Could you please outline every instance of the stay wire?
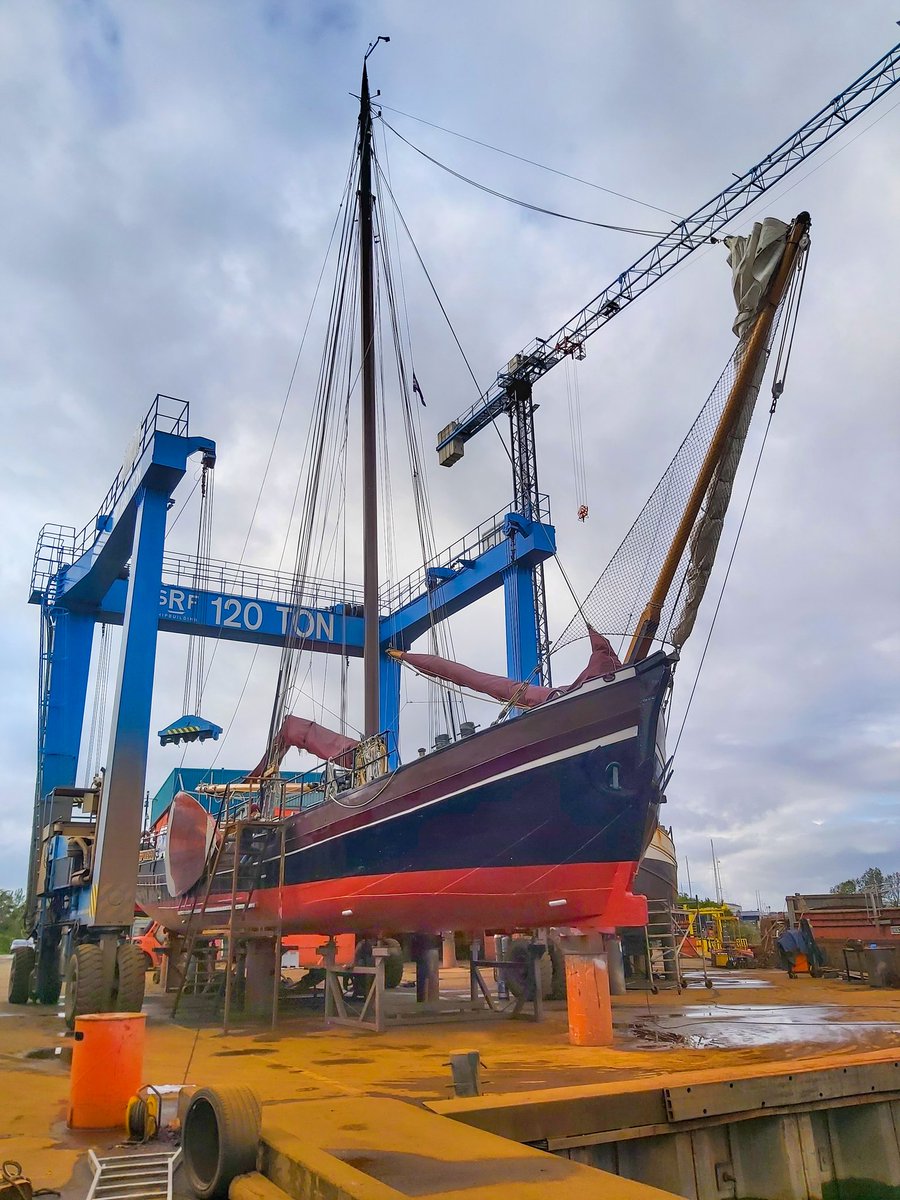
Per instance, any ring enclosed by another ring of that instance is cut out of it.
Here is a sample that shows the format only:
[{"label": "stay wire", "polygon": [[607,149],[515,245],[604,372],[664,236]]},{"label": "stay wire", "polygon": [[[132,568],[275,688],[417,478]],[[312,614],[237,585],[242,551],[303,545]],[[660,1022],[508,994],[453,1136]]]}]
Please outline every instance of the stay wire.
[{"label": "stay wire", "polygon": [[[262,475],[242,548],[239,565],[243,562],[256,519],[269,474],[303,351],[316,306],[337,230],[342,216],[346,209],[354,174],[352,164],[332,227],[294,362],[264,470]],[[259,644],[254,650],[240,693],[207,772],[213,771],[224,747],[239,710],[255,665],[259,649]],[[208,682],[221,636],[216,638],[204,678],[204,688]]]},{"label": "stay wire", "polygon": [[[432,278],[428,270],[403,214],[387,180],[379,169],[379,173],[383,179],[384,185],[433,294],[477,391],[480,398],[485,392],[475,374]],[[508,459],[512,465],[512,454],[496,422],[496,418],[492,418],[492,423],[497,433]]]},{"label": "stay wire", "polygon": [[379,101],[379,107],[468,142],[475,144],[492,151],[594,189],[671,217],[679,221],[683,219],[681,215],[661,207],[649,203],[632,196],[560,170],[526,157],[493,145],[484,141],[461,133],[409,113]]},{"label": "stay wire", "polygon": [[[406,363],[398,301],[390,250],[390,232],[380,216],[377,223],[381,273],[388,305],[410,473],[412,484],[422,562],[426,566],[436,558],[433,522],[427,483],[427,473],[420,443],[421,425],[416,423],[413,414],[415,406],[410,386],[410,378]],[[428,592],[428,602],[432,651],[452,658],[452,636],[449,629],[436,620],[431,596]],[[464,703],[456,691],[439,694],[447,727],[455,732],[459,723],[458,707],[462,709],[462,719],[466,718]],[[376,174],[377,212],[384,212],[382,185],[388,186],[383,171]],[[403,291],[405,326],[409,337],[409,320]],[[392,209],[395,233],[397,210],[395,205]],[[408,351],[412,359],[411,338]]]},{"label": "stay wire", "polygon": [[672,236],[672,231],[648,230],[583,218],[549,209],[512,196],[472,179],[430,155],[403,136],[382,117],[386,127],[414,151],[438,167],[461,181],[504,201],[534,212],[575,223],[612,231],[662,240]]},{"label": "stay wire", "polygon": [[[344,189],[331,231],[297,351],[283,400],[272,441],[257,492],[237,566],[242,566],[266,485],[297,373],[328,262],[341,216],[345,210],[352,180],[352,171]],[[204,689],[208,682],[221,638],[221,629],[215,640],[203,683]],[[224,734],[213,760],[213,766],[224,746]]]}]

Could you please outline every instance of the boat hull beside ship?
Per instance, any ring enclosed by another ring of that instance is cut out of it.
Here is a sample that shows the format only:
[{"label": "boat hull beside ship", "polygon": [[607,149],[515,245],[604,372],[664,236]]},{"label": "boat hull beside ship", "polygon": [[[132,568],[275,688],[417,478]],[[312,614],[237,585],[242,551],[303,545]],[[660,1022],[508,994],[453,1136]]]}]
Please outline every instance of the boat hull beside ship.
[{"label": "boat hull beside ship", "polygon": [[634,891],[641,894],[651,901],[664,901],[673,906],[677,900],[677,860],[671,830],[659,825],[653,835],[640,864],[635,878]]},{"label": "boat hull beside ship", "polygon": [[[275,918],[280,906],[283,931],[316,933],[511,929],[550,925],[617,926],[643,923],[646,901],[631,890],[638,863],[656,827],[664,758],[661,748],[661,714],[671,677],[671,661],[661,652],[643,662],[589,682],[512,719],[465,738],[378,779],[285,819],[284,887],[279,889],[279,857],[274,843],[263,855],[264,866],[236,897],[236,906]],[[146,912],[173,930],[201,920],[205,927],[227,924],[232,904],[232,867],[220,870],[207,894],[206,876],[181,896],[173,895],[166,884],[165,850],[162,844],[141,863],[137,900]]]}]

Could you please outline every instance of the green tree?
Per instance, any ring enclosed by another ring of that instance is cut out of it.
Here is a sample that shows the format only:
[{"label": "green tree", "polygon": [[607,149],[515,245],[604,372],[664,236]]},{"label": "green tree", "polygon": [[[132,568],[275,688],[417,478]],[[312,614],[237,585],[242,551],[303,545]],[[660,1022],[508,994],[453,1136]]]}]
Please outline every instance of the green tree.
[{"label": "green tree", "polygon": [[8,953],[10,940],[23,936],[25,896],[21,889],[11,891],[0,889],[0,953]]},{"label": "green tree", "polygon": [[846,894],[844,895],[855,894],[858,890],[857,879],[849,879],[834,885],[830,889],[830,894]]},{"label": "green tree", "polygon": [[884,901],[887,905],[894,906],[900,906],[900,871],[894,871],[885,875],[882,893]]},{"label": "green tree", "polygon": [[859,891],[870,891],[881,892],[884,885],[884,875],[880,868],[874,867],[870,867],[864,871],[857,881]]}]

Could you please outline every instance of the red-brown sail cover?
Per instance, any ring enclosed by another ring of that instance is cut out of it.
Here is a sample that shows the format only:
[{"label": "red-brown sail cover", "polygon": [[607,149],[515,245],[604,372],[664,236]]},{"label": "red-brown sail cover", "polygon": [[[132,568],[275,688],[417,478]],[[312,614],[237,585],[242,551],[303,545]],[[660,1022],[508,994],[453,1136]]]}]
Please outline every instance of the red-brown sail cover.
[{"label": "red-brown sail cover", "polygon": [[590,680],[612,672],[621,667],[621,662],[615,654],[607,638],[588,626],[591,646],[591,654],[588,664],[569,688],[553,689],[536,685],[528,685],[497,675],[490,674],[436,655],[396,652],[398,657],[424,674],[477,691],[501,701],[511,703],[521,708],[531,708],[544,702],[554,695],[559,695]]},{"label": "red-brown sail cover", "polygon": [[[328,729],[312,720],[292,715],[288,715],[284,720],[276,742],[276,762],[280,763],[289,748],[307,749],[314,756],[323,760],[334,759],[351,750],[358,744],[358,740]],[[264,772],[268,764],[268,756],[265,756],[249,775],[250,779],[260,777]]]},{"label": "red-brown sail cover", "polygon": [[540,686],[524,684],[506,677],[483,672],[471,667],[435,655],[399,652],[398,656],[405,662],[422,673],[488,695],[499,701],[510,702],[521,708],[531,708],[549,699],[554,689]]},{"label": "red-brown sail cover", "polygon": [[[400,652],[391,652],[422,673],[476,691],[521,708],[532,708],[587,681],[613,672],[622,665],[605,636],[588,626],[591,648],[589,663],[569,688],[556,689],[519,682],[506,677],[492,674],[434,655]],[[277,739],[275,760],[279,764],[290,747],[305,749],[318,758],[325,760],[337,758],[357,746],[357,741],[330,730],[311,720],[291,715],[285,718]],[[258,778],[264,773],[269,761],[266,756],[250,774],[249,778]]]},{"label": "red-brown sail cover", "polygon": [[587,665],[568,690],[572,690],[587,681],[611,673],[620,668],[622,664],[607,638],[588,625],[591,648],[591,655]]}]

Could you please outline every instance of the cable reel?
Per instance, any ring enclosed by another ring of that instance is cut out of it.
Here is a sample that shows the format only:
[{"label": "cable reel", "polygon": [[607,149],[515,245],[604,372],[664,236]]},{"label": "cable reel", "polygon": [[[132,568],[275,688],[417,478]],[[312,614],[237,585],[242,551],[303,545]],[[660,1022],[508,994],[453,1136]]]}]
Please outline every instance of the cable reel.
[{"label": "cable reel", "polygon": [[143,1144],[158,1137],[162,1110],[162,1097],[159,1091],[151,1085],[143,1085],[127,1103],[125,1124],[129,1136]]}]

